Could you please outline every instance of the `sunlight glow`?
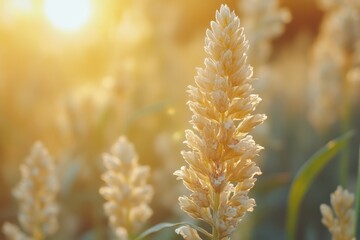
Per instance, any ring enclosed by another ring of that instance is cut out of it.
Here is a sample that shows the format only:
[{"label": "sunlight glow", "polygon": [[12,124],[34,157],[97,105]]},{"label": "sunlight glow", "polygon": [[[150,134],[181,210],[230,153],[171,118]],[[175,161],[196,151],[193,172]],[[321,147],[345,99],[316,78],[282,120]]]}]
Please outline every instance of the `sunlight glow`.
[{"label": "sunlight glow", "polygon": [[44,9],[46,15],[52,24],[56,27],[63,30],[74,30],[79,28],[83,26],[90,19],[91,9],[91,5],[90,0],[45,0]]},{"label": "sunlight glow", "polygon": [[13,0],[12,2],[12,6],[14,9],[23,11],[28,12],[32,9],[32,2],[29,0]]}]

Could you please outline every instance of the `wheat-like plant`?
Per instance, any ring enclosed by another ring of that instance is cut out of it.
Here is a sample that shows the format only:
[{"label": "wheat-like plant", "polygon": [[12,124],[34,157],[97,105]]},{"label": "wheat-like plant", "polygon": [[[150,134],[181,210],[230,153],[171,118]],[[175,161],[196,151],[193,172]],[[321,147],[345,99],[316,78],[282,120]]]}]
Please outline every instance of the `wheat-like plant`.
[{"label": "wheat-like plant", "polygon": [[58,178],[56,176],[56,168],[53,160],[41,142],[36,142],[33,146],[30,154],[23,165],[20,167],[22,179],[21,180],[14,190],[13,193],[19,204],[18,220],[24,232],[17,226],[11,223],[5,223],[3,227],[3,231],[7,238],[13,240],[23,240],[28,239],[41,240],[55,233],[58,228],[58,221],[57,217],[59,209],[56,198],[59,188]]},{"label": "wheat-like plant", "polygon": [[288,9],[283,7],[279,7],[279,0],[239,0],[239,9],[242,14],[243,26],[245,27],[246,35],[250,43],[250,47],[248,53],[249,61],[253,66],[258,67],[267,63],[271,53],[271,40],[279,36],[283,33],[285,24],[291,21],[291,15]]},{"label": "wheat-like plant", "polygon": [[348,190],[344,190],[341,186],[338,186],[335,192],[331,194],[331,207],[325,204],[321,204],[320,208],[322,215],[322,223],[327,227],[331,234],[333,240],[355,240],[354,229],[355,231],[355,212],[352,207],[354,202],[354,194],[350,193]]},{"label": "wheat-like plant", "polygon": [[109,219],[110,225],[115,235],[116,239],[124,240],[131,239],[132,236],[146,220],[148,220],[152,214],[152,210],[148,205],[153,196],[153,187],[147,183],[150,171],[149,166],[139,166],[138,159],[134,147],[123,135],[117,141],[111,148],[110,154],[104,154],[103,161],[106,171],[101,177],[105,181],[106,185],[100,189],[100,193],[106,200],[104,206],[104,210]]},{"label": "wheat-like plant", "polygon": [[[191,151],[182,151],[182,156],[189,166],[184,166],[174,173],[191,192],[190,196],[183,196],[179,198],[180,208],[190,216],[208,223],[212,228],[211,239],[227,239],[236,229],[240,221],[247,211],[252,211],[256,201],[248,196],[249,190],[253,187],[256,180],[255,176],[262,173],[253,160],[258,154],[262,147],[256,144],[249,132],[256,126],[265,120],[266,116],[262,114],[252,114],[261,99],[256,95],[252,93],[252,68],[247,62],[247,55],[248,43],[245,38],[239,19],[226,5],[222,5],[220,10],[216,12],[216,21],[211,21],[211,29],[206,30],[205,50],[208,56],[205,60],[205,68],[198,68],[195,80],[196,86],[189,86],[188,92],[190,99],[188,105],[193,114],[191,122],[193,130],[186,130],[186,143]],[[186,239],[200,239],[195,230],[188,226],[176,229],[177,233],[182,235]]]},{"label": "wheat-like plant", "polygon": [[[346,121],[349,105],[349,97],[353,91],[352,88],[357,89],[356,82],[360,82],[360,5],[358,0],[318,0],[319,5],[325,12],[319,33],[313,47],[312,60],[309,74],[311,79],[310,90],[310,101],[311,107],[309,111],[309,119],[316,128],[323,130],[330,126],[341,117]],[[357,97],[357,90],[355,90],[355,94]]]}]

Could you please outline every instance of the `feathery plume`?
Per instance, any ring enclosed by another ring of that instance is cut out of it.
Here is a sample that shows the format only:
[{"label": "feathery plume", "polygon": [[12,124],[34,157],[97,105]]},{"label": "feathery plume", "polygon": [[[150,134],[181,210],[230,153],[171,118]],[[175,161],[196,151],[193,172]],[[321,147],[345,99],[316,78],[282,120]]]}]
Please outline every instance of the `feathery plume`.
[{"label": "feathery plume", "polygon": [[321,204],[320,208],[322,215],[322,223],[327,227],[331,234],[333,240],[355,240],[354,234],[355,224],[355,212],[352,208],[354,201],[354,195],[347,190],[345,190],[340,186],[338,186],[335,192],[331,194],[331,207],[325,204]]},{"label": "feathery plume", "polygon": [[[261,99],[256,94],[252,94],[252,68],[247,62],[247,57],[246,53],[248,46],[239,18],[226,5],[222,5],[220,10],[216,12],[216,21],[211,21],[211,29],[206,30],[205,49],[208,56],[205,60],[205,68],[198,68],[195,80],[196,86],[190,86],[188,91],[190,99],[188,105],[193,114],[191,122],[193,130],[186,130],[186,143],[191,151],[182,151],[182,156],[189,166],[184,166],[174,173],[191,192],[190,196],[183,196],[179,198],[180,208],[190,216],[208,223],[212,228],[212,239],[228,239],[230,234],[234,232],[245,213],[253,210],[256,201],[248,196],[249,190],[253,187],[256,180],[255,176],[262,173],[253,160],[258,154],[262,147],[256,144],[252,137],[247,133],[267,118],[264,114],[252,114]],[[194,229],[188,227],[176,229],[185,239],[198,239]]]},{"label": "feathery plume", "polygon": [[147,166],[139,166],[138,159],[134,147],[123,135],[111,148],[110,154],[104,154],[103,161],[106,171],[102,176],[107,186],[102,187],[99,192],[105,199],[104,210],[109,219],[110,225],[117,239],[125,240],[129,239],[134,232],[138,230],[141,225],[152,216],[152,211],[148,205],[153,196],[153,187],[147,184],[147,180],[151,169]]},{"label": "feathery plume", "polygon": [[8,239],[21,240],[31,239],[40,240],[55,233],[58,228],[58,221],[57,217],[59,209],[58,205],[55,200],[59,189],[59,185],[54,162],[41,142],[36,142],[33,146],[30,154],[23,165],[20,167],[22,179],[13,192],[13,193],[19,204],[19,210],[18,219],[22,228],[25,233],[24,233],[16,226],[10,223],[4,223],[3,230]]}]

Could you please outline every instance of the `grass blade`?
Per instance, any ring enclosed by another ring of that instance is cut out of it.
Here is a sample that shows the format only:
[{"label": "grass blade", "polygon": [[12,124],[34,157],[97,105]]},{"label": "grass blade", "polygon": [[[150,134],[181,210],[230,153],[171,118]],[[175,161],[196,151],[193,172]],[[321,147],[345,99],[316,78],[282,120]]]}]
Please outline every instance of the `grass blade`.
[{"label": "grass blade", "polygon": [[289,240],[295,240],[297,225],[299,208],[302,201],[313,180],[323,168],[340,150],[344,148],[349,140],[353,134],[353,132],[348,132],[340,137],[329,142],[308,159],[300,169],[295,177],[291,186],[288,198],[287,221],[287,234]]},{"label": "grass blade", "polygon": [[355,212],[356,210],[355,217],[356,217],[355,222],[355,233],[356,239],[360,239],[360,146],[359,149],[359,153],[358,170],[357,176],[356,193],[356,203]]},{"label": "grass blade", "polygon": [[164,229],[166,228],[175,227],[186,225],[188,225],[195,229],[199,232],[205,235],[210,238],[212,237],[210,233],[196,225],[186,222],[181,222],[177,223],[161,223],[154,226],[150,228],[145,231],[134,240],[138,240],[142,239],[147,236],[154,233]]}]

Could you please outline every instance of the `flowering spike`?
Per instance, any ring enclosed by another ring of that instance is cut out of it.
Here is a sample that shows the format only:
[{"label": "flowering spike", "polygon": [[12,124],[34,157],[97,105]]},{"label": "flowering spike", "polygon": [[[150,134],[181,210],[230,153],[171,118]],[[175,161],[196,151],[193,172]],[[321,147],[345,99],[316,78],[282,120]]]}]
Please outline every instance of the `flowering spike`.
[{"label": "flowering spike", "polygon": [[99,191],[102,196],[107,200],[104,206],[104,210],[110,221],[110,225],[115,233],[116,239],[122,240],[126,240],[152,215],[152,211],[148,205],[153,196],[153,187],[147,184],[147,180],[151,169],[147,166],[139,166],[137,156],[134,147],[126,138],[122,136],[118,140],[112,147],[110,154],[104,154],[103,160],[106,171],[101,178],[105,181],[106,186],[101,187]]},{"label": "flowering spike", "polygon": [[347,190],[345,190],[340,186],[338,186],[335,192],[331,194],[331,207],[325,204],[321,204],[320,208],[322,216],[322,223],[327,227],[331,234],[333,240],[355,240],[354,232],[355,226],[355,212],[352,208],[354,201],[354,195]]},{"label": "flowering spike", "polygon": [[[17,226],[9,223],[5,223],[2,230],[9,239],[42,239],[55,233],[58,228],[58,221],[57,217],[59,209],[58,205],[55,200],[59,189],[59,185],[54,162],[46,149],[41,142],[36,142],[33,146],[30,154],[23,165],[20,167],[22,179],[13,192],[13,194],[18,201],[19,205],[19,212],[18,217],[21,227],[27,234],[23,233]],[[27,237],[28,233],[31,237]]]},{"label": "flowering spike", "polygon": [[[248,133],[266,119],[266,115],[253,115],[256,105],[260,102],[260,98],[252,92],[252,68],[247,62],[247,55],[248,43],[246,39],[238,17],[225,4],[216,13],[216,21],[211,22],[211,29],[206,30],[205,45],[205,51],[208,55],[204,62],[205,68],[198,68],[194,86],[189,86],[189,107],[193,114],[191,124],[194,130],[186,130],[186,143],[190,150],[182,152],[183,157],[188,165],[182,167],[174,173],[191,192],[190,196],[179,197],[180,206],[189,216],[206,222],[213,227],[212,232],[213,239],[227,239],[235,230],[245,213],[252,210],[255,205],[255,200],[248,197],[249,190],[253,187],[256,180],[255,175],[261,174],[260,168],[252,161],[261,149]],[[186,239],[199,239],[196,232],[192,229],[183,227],[176,231]]]}]

